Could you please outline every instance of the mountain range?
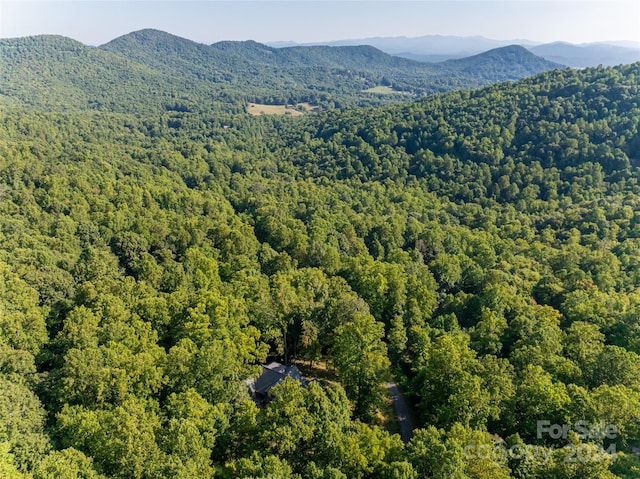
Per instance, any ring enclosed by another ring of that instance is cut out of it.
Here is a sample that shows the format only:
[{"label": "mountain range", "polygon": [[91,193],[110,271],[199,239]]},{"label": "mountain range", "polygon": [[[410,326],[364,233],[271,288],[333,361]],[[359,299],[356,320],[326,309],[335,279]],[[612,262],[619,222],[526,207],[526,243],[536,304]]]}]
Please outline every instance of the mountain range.
[{"label": "mountain range", "polygon": [[[492,49],[515,44],[523,46],[536,55],[561,64],[579,68],[602,65],[607,66],[632,63],[640,60],[640,42],[606,42],[575,44],[565,42],[541,43],[525,39],[498,40],[477,36],[468,37],[439,35],[428,35],[417,37],[375,37],[334,41],[323,44],[337,46],[360,45],[371,45],[389,54],[424,62],[438,62],[450,59],[467,57]],[[280,47],[289,47],[297,45],[293,42],[276,42],[269,45]]]},{"label": "mountain range", "polygon": [[607,66],[612,66],[620,64],[628,64],[640,61],[640,47],[632,48],[616,45],[601,43],[596,43],[580,45],[575,45],[564,42],[555,42],[547,44],[533,46],[528,48],[531,52],[539,56],[573,67],[581,68],[600,65]]},{"label": "mountain range", "polygon": [[563,66],[541,58],[522,47],[513,45],[495,49],[471,57],[430,64],[390,55],[372,46],[303,46],[276,48],[251,41],[218,43],[206,45],[156,30],[146,29],[125,35],[97,48],[61,36],[42,36],[0,40],[0,101],[68,109],[104,108],[122,110],[158,108],[185,110],[224,105],[243,108],[247,101],[271,104],[306,102],[323,109],[351,105],[378,105],[449,90],[474,88],[498,82],[514,80]]}]

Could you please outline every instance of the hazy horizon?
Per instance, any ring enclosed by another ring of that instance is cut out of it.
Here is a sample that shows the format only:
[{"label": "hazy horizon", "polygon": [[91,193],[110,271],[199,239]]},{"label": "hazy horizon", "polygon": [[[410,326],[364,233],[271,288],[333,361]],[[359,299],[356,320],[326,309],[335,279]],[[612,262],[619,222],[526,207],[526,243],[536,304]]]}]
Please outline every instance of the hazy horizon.
[{"label": "hazy horizon", "polygon": [[468,1],[311,1],[301,0],[279,1],[143,1],[91,0],[57,1],[3,0],[0,6],[0,37],[5,38],[44,34],[64,35],[89,45],[100,45],[124,34],[146,28],[153,28],[206,44],[224,40],[253,40],[265,43],[291,42],[300,43],[317,43],[380,37],[419,37],[430,35],[473,37],[478,36],[500,41],[523,40],[539,43],[562,41],[576,44],[602,42],[640,42],[640,3],[624,0],[591,2],[579,0],[552,1]]}]

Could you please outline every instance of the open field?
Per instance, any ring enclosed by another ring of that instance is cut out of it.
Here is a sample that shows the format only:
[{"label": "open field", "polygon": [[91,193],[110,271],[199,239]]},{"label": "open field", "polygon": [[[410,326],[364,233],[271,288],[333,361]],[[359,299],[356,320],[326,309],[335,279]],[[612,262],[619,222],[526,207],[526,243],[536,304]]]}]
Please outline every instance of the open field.
[{"label": "open field", "polygon": [[[303,112],[296,109],[291,105],[271,105],[252,103],[248,103],[247,110],[248,113],[254,115],[283,115],[300,116],[304,114]],[[312,111],[308,108],[314,108],[307,104],[299,104],[307,111]]]},{"label": "open field", "polygon": [[365,93],[384,94],[402,94],[406,92],[403,92],[394,90],[390,87],[386,86],[377,86],[362,91]]}]

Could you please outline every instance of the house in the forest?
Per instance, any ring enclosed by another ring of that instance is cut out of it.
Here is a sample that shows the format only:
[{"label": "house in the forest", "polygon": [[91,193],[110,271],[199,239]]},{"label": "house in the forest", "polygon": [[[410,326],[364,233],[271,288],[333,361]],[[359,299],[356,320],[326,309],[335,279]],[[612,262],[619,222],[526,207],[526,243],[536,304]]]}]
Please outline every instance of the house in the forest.
[{"label": "house in the forest", "polygon": [[289,377],[299,382],[306,387],[308,383],[299,370],[295,365],[286,366],[280,363],[274,361],[262,366],[262,373],[257,378],[249,379],[246,383],[255,402],[259,405],[265,405],[270,399],[270,391],[273,387],[282,382],[285,378]]}]

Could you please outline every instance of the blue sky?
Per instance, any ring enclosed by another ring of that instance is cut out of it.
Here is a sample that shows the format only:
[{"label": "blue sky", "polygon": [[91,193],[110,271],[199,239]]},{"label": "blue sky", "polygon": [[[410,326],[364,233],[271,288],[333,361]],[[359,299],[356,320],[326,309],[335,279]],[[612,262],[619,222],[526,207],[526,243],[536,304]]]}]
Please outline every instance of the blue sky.
[{"label": "blue sky", "polygon": [[159,1],[78,0],[70,1],[0,0],[0,37],[14,37],[39,34],[62,34],[91,45],[99,45],[125,33],[144,28],[156,28],[203,43],[211,43],[222,40],[236,40],[316,42],[377,36],[405,36],[412,37],[432,34],[470,36],[479,35],[500,40],[525,39],[542,42],[562,40],[576,43],[613,40],[640,40],[640,0],[587,1],[583,0],[524,0],[494,1],[472,0],[429,1],[377,0],[336,1],[294,0],[285,1],[259,0],[213,1],[209,0],[191,1],[187,0]]}]

